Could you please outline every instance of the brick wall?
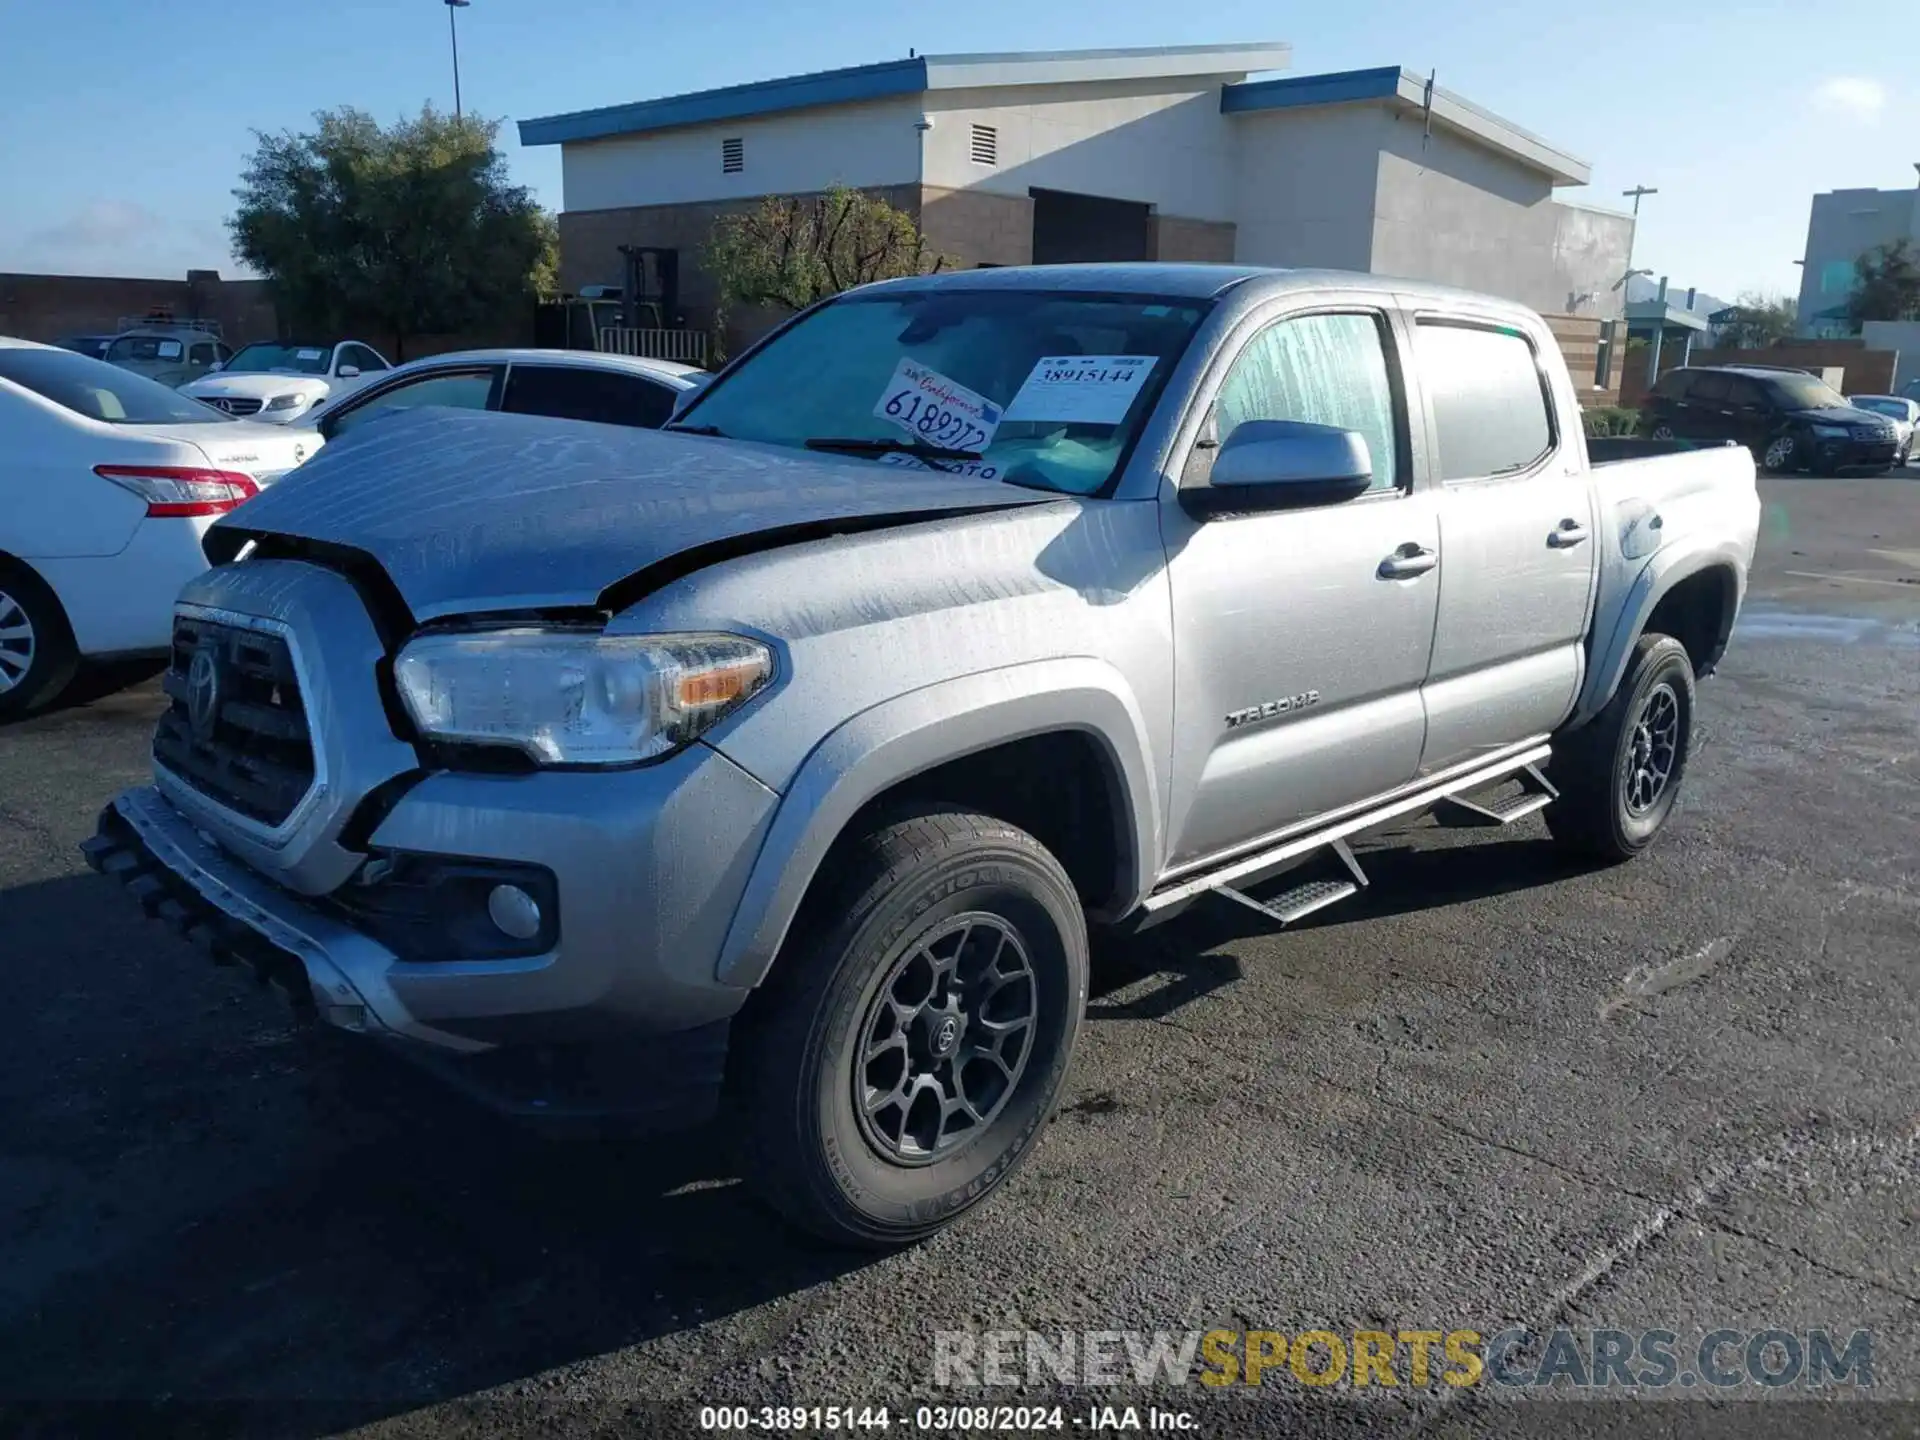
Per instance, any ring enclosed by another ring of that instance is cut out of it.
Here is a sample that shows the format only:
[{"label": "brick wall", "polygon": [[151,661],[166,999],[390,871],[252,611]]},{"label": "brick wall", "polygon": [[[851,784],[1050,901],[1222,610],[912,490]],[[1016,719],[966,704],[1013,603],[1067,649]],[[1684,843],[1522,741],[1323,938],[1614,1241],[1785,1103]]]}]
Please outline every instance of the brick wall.
[{"label": "brick wall", "polygon": [[277,316],[264,280],[223,280],[214,272],[196,272],[180,280],[110,277],[0,273],[0,334],[49,343],[74,334],[112,334],[121,318],[163,311],[178,319],[210,319],[220,322],[223,337],[230,345],[277,338]]},{"label": "brick wall", "polygon": [[[621,244],[672,247],[680,253],[680,308],[691,328],[711,330],[717,302],[717,289],[698,261],[719,217],[746,211],[762,202],[756,197],[738,200],[561,212],[559,288],[573,294],[586,284],[620,285],[623,275]],[[968,269],[984,264],[1018,265],[1032,262],[1033,199],[975,190],[913,185],[880,188],[872,193],[917,219],[932,254],[946,257],[949,268]],[[1158,215],[1151,217],[1150,239],[1155,259],[1230,262],[1234,254],[1234,225]],[[771,310],[729,313],[723,353],[732,354],[783,318]]]},{"label": "brick wall", "polygon": [[1231,222],[1212,222],[1156,213],[1149,217],[1149,252],[1156,261],[1230,263],[1235,260],[1236,226]]},{"label": "brick wall", "polygon": [[921,186],[916,212],[931,251],[947,257],[953,267],[968,270],[981,264],[1022,265],[1032,262],[1033,204],[1031,197],[1003,195],[979,190]]},{"label": "brick wall", "polygon": [[1619,404],[1622,347],[1624,343],[1624,326],[1617,327],[1618,336],[1610,356],[1609,375],[1596,382],[1603,323],[1599,317],[1558,314],[1547,314],[1542,316],[1553,334],[1569,370],[1575,388],[1584,409]]},{"label": "brick wall", "polygon": [[[742,200],[563,212],[559,215],[560,289],[574,294],[585,284],[621,285],[625,268],[619,248],[622,244],[669,247],[679,251],[680,308],[691,328],[711,330],[717,302],[717,289],[698,261],[716,222],[724,214],[746,212],[761,203],[761,196]],[[728,317],[726,353],[732,353],[776,323],[778,315],[738,311]],[[916,217],[919,212],[919,186],[900,186],[873,191],[878,197]]]}]

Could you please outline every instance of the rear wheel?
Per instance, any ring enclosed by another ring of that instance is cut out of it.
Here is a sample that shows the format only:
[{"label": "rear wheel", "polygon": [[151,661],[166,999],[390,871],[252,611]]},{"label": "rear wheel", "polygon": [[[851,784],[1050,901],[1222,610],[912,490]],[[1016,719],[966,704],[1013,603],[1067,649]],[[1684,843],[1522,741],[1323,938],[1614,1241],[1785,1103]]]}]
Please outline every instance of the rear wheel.
[{"label": "rear wheel", "polygon": [[739,1024],[729,1087],[745,1175],[764,1200],[800,1227],[836,1244],[882,1247],[914,1242],[945,1226],[990,1193],[1028,1154],[1061,1094],[1085,1006],[1088,938],[1073,885],[1052,855],[1025,831],[985,815],[937,810],[906,813],[842,844],[824,870],[770,981]]},{"label": "rear wheel", "polygon": [[1613,699],[1591,722],[1556,742],[1549,775],[1561,794],[1545,813],[1551,834],[1562,846],[1612,862],[1631,858],[1651,844],[1671,815],[1690,753],[1695,694],[1694,674],[1685,647],[1673,637],[1649,634],[1639,640]]},{"label": "rear wheel", "polygon": [[68,684],[78,666],[78,655],[68,622],[56,596],[35,573],[14,562],[0,560],[0,719],[20,717],[49,705]]},{"label": "rear wheel", "polygon": [[1675,437],[1674,432],[1670,424],[1662,423],[1654,426],[1649,437],[1658,441],[1672,441]]}]

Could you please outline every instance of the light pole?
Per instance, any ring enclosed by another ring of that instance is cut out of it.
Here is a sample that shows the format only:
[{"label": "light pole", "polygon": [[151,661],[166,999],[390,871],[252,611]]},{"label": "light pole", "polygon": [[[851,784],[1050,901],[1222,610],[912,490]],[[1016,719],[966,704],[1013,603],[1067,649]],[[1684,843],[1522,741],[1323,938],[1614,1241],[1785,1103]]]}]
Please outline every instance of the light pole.
[{"label": "light pole", "polygon": [[[1625,276],[1622,282],[1623,286],[1629,286],[1634,273],[1632,263],[1634,245],[1637,238],[1637,224],[1641,200],[1645,196],[1659,193],[1656,187],[1637,186],[1632,189],[1623,191],[1623,196],[1633,199],[1632,213],[1635,223],[1635,230],[1630,233]],[[1627,297],[1623,295],[1623,306]],[[447,0],[451,4],[455,0]]]},{"label": "light pole", "polygon": [[460,119],[462,115],[459,70],[457,36],[455,17],[457,9],[469,6],[472,0],[443,0],[448,8],[456,107],[456,121]]},{"label": "light pole", "polygon": [[[1645,196],[1659,193],[1657,187],[1636,186],[1622,192],[1624,197],[1631,197],[1633,204],[1634,231],[1630,232],[1626,267],[1619,283],[1622,293],[1622,325],[1624,330],[1631,290],[1631,282],[1637,273],[1652,273],[1648,271],[1636,272],[1632,263],[1634,247],[1637,240],[1638,218],[1641,200]],[[1657,330],[1649,366],[1649,386],[1655,379],[1660,339],[1664,330],[1664,312]]]}]

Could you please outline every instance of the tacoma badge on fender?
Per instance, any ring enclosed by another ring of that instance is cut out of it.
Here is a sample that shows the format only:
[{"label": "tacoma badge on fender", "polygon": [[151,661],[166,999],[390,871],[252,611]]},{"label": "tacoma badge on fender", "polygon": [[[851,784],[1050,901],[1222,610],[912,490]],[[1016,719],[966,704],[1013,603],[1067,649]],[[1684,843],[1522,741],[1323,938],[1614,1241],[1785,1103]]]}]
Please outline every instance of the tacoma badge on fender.
[{"label": "tacoma badge on fender", "polygon": [[1316,689],[1276,699],[1227,713],[1226,719],[1227,728],[1240,728],[1256,721],[1294,712],[1318,704],[1321,693]]}]

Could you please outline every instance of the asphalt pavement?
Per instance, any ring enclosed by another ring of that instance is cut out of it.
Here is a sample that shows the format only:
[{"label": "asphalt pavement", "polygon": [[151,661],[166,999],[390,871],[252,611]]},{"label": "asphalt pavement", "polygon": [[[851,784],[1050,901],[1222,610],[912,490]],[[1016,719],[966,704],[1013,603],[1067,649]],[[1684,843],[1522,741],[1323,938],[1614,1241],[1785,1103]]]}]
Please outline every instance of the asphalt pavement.
[{"label": "asphalt pavement", "polygon": [[[1193,1415],[1199,1433],[1704,1433],[1920,1433],[1920,474],[1874,480],[1769,480],[1757,582],[1723,672],[1701,687],[1700,740],[1678,816],[1653,852],[1618,869],[1568,865],[1535,819],[1495,833],[1422,827],[1368,849],[1369,891],[1282,935],[1223,902],[1099,954],[1091,1012],[1065,1106],[1031,1161],[981,1212],[922,1247],[883,1259],[823,1252],[791,1237],[746,1199],[712,1138],[581,1143],[527,1136],[347,1038],[296,1027],[278,996],[209,966],[81,865],[75,850],[105,797],[140,778],[159,693],[149,678],[0,731],[0,959],[13,1014],[0,1049],[0,1407],[0,1429],[227,1434],[627,1434],[698,1425],[701,1405],[887,1406],[900,1429],[924,1402],[1062,1401],[1068,1431],[1129,1400]],[[1802,1391],[1721,1405],[1498,1404],[1447,1383],[1325,1392],[1277,1371],[1257,1390],[937,1386],[936,1332],[1474,1330],[1870,1331],[1872,1386],[1819,1406]]]}]

